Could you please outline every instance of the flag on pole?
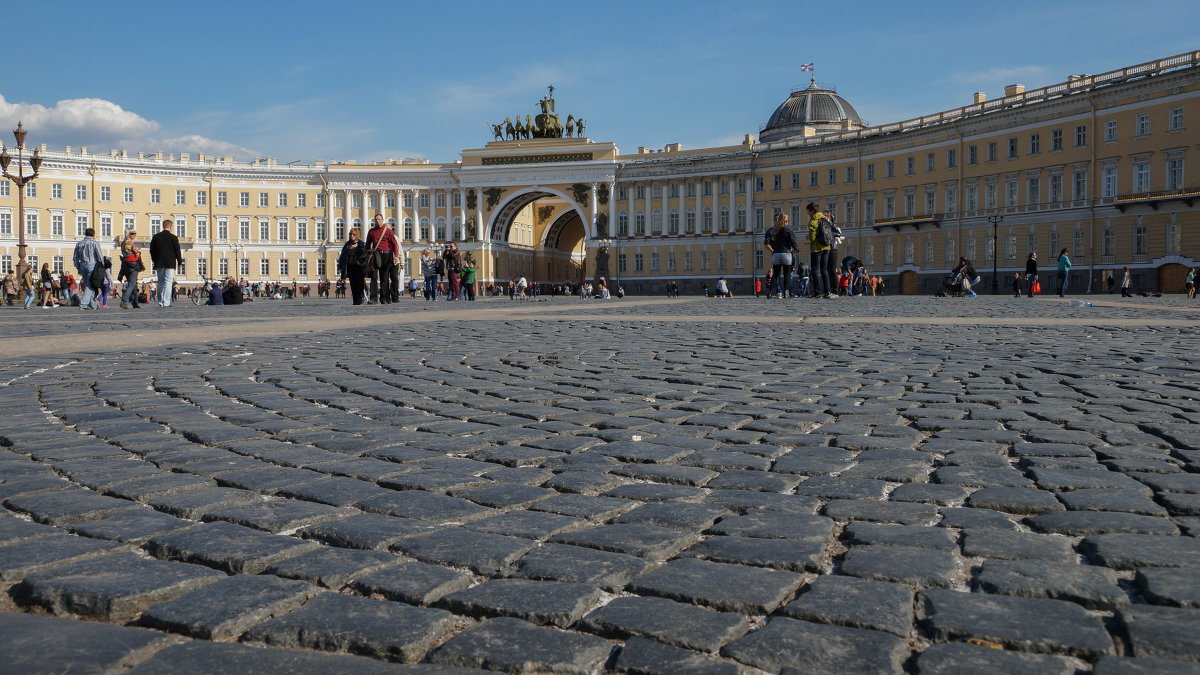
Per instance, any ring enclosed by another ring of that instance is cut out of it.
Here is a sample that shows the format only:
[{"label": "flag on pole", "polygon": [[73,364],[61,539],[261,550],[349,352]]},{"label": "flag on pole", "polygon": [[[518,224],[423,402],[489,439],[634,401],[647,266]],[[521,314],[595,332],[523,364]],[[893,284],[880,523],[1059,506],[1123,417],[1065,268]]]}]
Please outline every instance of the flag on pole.
[{"label": "flag on pole", "polygon": [[814,62],[810,62],[805,64],[801,64],[801,72],[812,72],[814,69]]}]

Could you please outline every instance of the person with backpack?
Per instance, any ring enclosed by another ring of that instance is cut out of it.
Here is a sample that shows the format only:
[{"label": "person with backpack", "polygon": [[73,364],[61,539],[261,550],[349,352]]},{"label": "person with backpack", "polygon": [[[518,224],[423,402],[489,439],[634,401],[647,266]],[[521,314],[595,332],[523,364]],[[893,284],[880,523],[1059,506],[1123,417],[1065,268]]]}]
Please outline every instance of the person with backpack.
[{"label": "person with backpack", "polygon": [[820,296],[827,299],[836,297],[833,293],[829,272],[829,258],[833,243],[834,237],[832,222],[822,213],[814,202],[810,202],[806,207],[809,218],[809,228],[810,260],[814,296]]},{"label": "person with backpack", "polygon": [[[787,214],[780,212],[774,215],[774,227],[765,234],[765,246],[771,257],[773,288],[776,298],[783,298],[785,294],[790,295],[790,281],[793,262],[793,252],[798,250],[796,238],[792,230],[788,227],[789,219]],[[772,287],[768,287],[768,298],[771,294]]]}]

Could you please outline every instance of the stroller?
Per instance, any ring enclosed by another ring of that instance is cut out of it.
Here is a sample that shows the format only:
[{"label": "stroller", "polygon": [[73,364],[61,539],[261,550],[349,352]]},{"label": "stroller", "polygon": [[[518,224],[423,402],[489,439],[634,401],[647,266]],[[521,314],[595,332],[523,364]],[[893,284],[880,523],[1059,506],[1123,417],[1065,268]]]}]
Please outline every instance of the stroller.
[{"label": "stroller", "polygon": [[942,287],[934,296],[939,297],[975,297],[975,293],[972,289],[972,285],[979,283],[979,278],[971,265],[960,265],[944,278]]}]

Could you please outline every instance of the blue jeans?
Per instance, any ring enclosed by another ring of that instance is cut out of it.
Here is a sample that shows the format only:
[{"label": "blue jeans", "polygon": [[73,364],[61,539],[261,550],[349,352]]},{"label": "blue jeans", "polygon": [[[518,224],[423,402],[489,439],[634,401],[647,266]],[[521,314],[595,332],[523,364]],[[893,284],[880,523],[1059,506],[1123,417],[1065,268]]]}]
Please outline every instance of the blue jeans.
[{"label": "blue jeans", "polygon": [[423,293],[426,300],[437,300],[437,275],[426,275],[424,279]]},{"label": "blue jeans", "polygon": [[95,301],[95,292],[91,285],[91,276],[95,266],[94,262],[92,265],[85,264],[78,268],[79,274],[79,283],[82,290],[80,305],[82,309],[94,308],[98,309],[98,305]]},{"label": "blue jeans", "polygon": [[160,305],[164,307],[170,306],[173,293],[173,284],[175,268],[161,268],[157,269],[157,300]]},{"label": "blue jeans", "polygon": [[32,305],[35,299],[35,293],[33,289],[25,289],[24,307],[27,309]]},{"label": "blue jeans", "polygon": [[1033,289],[1033,285],[1036,275],[1030,274],[1025,274],[1025,282],[1027,294],[1028,297],[1034,297]]},{"label": "blue jeans", "polygon": [[130,270],[125,280],[122,292],[122,302],[132,306],[138,306],[137,272]]},{"label": "blue jeans", "polygon": [[829,249],[821,251],[815,251],[810,253],[810,266],[812,270],[812,276],[813,292],[815,296],[832,294],[833,291],[828,273],[828,269]]},{"label": "blue jeans", "polygon": [[1059,271],[1058,273],[1060,288],[1060,297],[1065,297],[1069,283],[1069,272],[1065,271]]}]

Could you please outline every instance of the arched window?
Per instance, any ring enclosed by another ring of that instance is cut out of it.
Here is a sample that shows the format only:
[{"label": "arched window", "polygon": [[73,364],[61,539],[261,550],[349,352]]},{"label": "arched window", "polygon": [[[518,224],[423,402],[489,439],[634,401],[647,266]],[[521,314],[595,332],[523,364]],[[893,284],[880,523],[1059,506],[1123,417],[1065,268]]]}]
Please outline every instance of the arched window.
[{"label": "arched window", "polygon": [[[685,234],[694,234],[696,231],[696,214],[694,210],[688,210],[685,215]],[[693,184],[689,184],[690,187]]]},{"label": "arched window", "polygon": [[721,232],[728,232],[730,225],[728,208],[722,207],[719,213],[719,228]]},{"label": "arched window", "polygon": [[713,216],[711,208],[705,207],[702,213],[702,233],[711,233],[713,229]]},{"label": "arched window", "polygon": [[452,221],[452,238],[455,240],[460,240],[463,238],[462,227],[462,223],[460,217],[455,217]]},{"label": "arched window", "polygon": [[[651,226],[651,233],[654,235],[658,235],[662,233],[662,211],[656,208],[652,213]],[[655,187],[659,187],[657,183]]]},{"label": "arched window", "polygon": [[[676,209],[672,209],[669,214],[668,221],[668,234],[675,235],[679,234],[679,211]],[[671,185],[675,188],[675,183]]]},{"label": "arched window", "polygon": [[413,241],[414,225],[412,218],[405,218],[404,222],[403,239],[407,241]]},{"label": "arched window", "polygon": [[446,223],[445,218],[439,217],[436,222],[436,241],[444,241],[446,238]]},{"label": "arched window", "polygon": [[345,221],[342,217],[335,220],[335,240],[342,241],[347,238],[347,234]]},{"label": "arched window", "polygon": [[645,236],[645,214],[640,211],[635,214],[635,236]]},{"label": "arched window", "polygon": [[420,237],[422,241],[430,241],[430,228],[429,219],[423,216],[420,220]]},{"label": "arched window", "polygon": [[627,212],[620,212],[618,215],[618,236],[627,236],[629,227],[628,216]]}]

